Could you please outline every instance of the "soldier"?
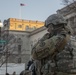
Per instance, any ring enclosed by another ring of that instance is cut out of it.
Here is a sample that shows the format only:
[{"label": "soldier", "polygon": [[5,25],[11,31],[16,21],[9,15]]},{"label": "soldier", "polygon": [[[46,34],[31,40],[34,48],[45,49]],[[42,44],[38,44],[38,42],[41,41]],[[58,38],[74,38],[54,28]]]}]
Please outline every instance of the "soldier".
[{"label": "soldier", "polygon": [[16,74],[15,70],[12,75],[16,75]]},{"label": "soldier", "polygon": [[[31,53],[35,63],[35,67],[36,75],[73,75],[71,71],[71,68],[73,68],[72,63],[73,65],[73,56],[72,52],[73,50],[70,44],[69,43],[70,38],[71,34],[72,34],[71,29],[67,24],[66,20],[60,15],[56,14],[54,14],[50,16],[46,19],[45,23],[45,27],[49,28],[48,29],[48,33],[45,34],[41,39],[41,40],[36,43],[33,48]],[[69,54],[66,54],[67,53]]]}]

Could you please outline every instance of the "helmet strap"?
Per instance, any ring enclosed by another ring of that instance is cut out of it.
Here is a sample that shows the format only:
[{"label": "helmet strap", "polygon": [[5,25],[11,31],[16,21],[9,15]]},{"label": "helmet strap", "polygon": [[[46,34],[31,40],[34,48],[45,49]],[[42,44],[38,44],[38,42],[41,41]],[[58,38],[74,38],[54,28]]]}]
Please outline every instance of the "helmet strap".
[{"label": "helmet strap", "polygon": [[60,25],[62,26],[59,25],[57,26],[53,26],[55,31],[62,30],[64,27],[64,25]]},{"label": "helmet strap", "polygon": [[63,26],[58,27],[54,28],[53,33],[54,31],[55,36],[58,32],[59,33],[64,29]]}]

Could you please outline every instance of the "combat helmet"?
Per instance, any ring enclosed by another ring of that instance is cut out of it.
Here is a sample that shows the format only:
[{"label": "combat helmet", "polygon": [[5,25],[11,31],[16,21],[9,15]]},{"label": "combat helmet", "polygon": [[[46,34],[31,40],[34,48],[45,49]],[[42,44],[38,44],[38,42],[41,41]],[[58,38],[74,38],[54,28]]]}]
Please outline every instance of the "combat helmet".
[{"label": "combat helmet", "polygon": [[54,15],[50,15],[45,21],[45,27],[49,27],[47,26],[51,24],[54,25],[63,24],[67,25],[67,23],[65,19],[63,18],[64,17],[58,14],[52,14]]}]

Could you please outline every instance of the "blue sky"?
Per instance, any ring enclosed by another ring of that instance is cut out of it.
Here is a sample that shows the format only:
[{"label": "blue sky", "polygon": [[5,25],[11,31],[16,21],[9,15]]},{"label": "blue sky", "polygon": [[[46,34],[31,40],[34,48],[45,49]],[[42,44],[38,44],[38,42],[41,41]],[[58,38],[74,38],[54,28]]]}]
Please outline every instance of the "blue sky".
[{"label": "blue sky", "polygon": [[[50,15],[54,13],[56,13],[57,10],[63,8],[64,6],[60,3],[62,3],[61,0],[0,0],[0,18],[3,23],[3,20],[10,18],[19,18],[27,20],[32,20],[45,21],[46,18]],[[23,3],[27,6],[22,6],[21,8],[20,3]],[[21,13],[20,15],[20,11],[21,9]]]}]

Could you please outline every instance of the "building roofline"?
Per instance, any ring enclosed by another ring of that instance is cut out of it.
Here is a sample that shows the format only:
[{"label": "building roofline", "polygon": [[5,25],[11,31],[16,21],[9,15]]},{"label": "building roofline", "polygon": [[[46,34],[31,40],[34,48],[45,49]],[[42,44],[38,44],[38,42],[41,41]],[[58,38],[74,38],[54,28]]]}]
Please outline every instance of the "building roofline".
[{"label": "building roofline", "polygon": [[33,22],[31,21],[39,23],[45,23],[43,21],[35,20],[28,20],[24,19],[12,18],[8,18],[8,20],[13,19],[24,21]]},{"label": "building roofline", "polygon": [[13,30],[9,30],[9,32],[20,32],[25,33],[29,33],[28,37],[29,36],[32,36],[33,35],[46,29],[47,28],[43,26],[41,27],[30,32],[31,31],[21,31]]},{"label": "building roofline", "polygon": [[58,14],[62,14],[64,17],[72,13],[76,13],[76,5],[75,7],[76,3],[75,1],[74,3],[72,3],[66,6],[65,7],[58,10],[57,11]]},{"label": "building roofline", "polygon": [[75,3],[76,5],[76,0],[75,2],[68,5],[56,11],[61,11],[69,7],[70,6],[74,5]]},{"label": "building roofline", "polygon": [[21,32],[26,33],[24,32],[29,33],[31,32],[29,31],[22,31],[12,30],[8,30],[11,32]]},{"label": "building roofline", "polygon": [[43,26],[37,29],[32,31],[29,36],[32,36],[33,35],[46,29],[47,28]]}]

